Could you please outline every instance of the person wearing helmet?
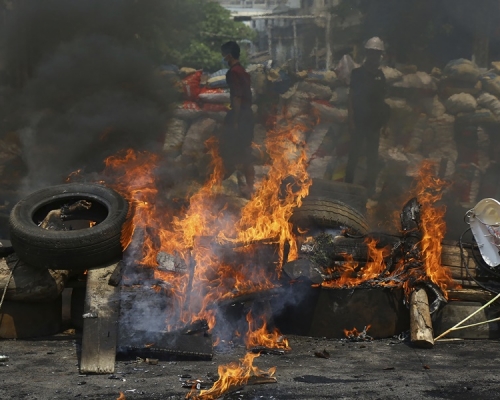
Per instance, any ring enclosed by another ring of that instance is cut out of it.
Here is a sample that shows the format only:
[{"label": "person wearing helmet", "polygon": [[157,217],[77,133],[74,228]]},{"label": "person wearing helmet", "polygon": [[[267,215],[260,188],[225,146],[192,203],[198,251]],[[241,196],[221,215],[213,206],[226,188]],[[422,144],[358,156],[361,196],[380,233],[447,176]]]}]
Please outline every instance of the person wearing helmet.
[{"label": "person wearing helmet", "polygon": [[348,160],[346,169],[345,182],[352,183],[359,158],[363,152],[363,143],[367,164],[367,173],[365,186],[367,187],[369,196],[373,195],[375,191],[375,185],[378,172],[378,151],[381,129],[387,122],[389,116],[390,108],[385,102],[386,90],[386,79],[380,68],[382,56],[385,49],[383,41],[377,37],[373,37],[365,43],[366,57],[362,66],[353,70],[350,81],[349,104],[349,128],[350,136]]}]

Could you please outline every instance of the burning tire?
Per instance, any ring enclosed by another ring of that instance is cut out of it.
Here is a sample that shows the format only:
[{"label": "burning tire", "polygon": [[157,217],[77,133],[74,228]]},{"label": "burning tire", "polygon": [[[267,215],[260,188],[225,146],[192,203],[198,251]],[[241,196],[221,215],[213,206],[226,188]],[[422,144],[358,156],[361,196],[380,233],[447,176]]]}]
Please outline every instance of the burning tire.
[{"label": "burning tire", "polygon": [[314,179],[309,191],[309,197],[325,198],[342,202],[350,206],[364,215],[366,212],[366,206],[368,197],[366,188],[360,185],[339,182],[323,179]]},{"label": "burning tire", "polygon": [[[122,226],[126,219],[128,211],[128,203],[121,195],[109,188],[100,185],[73,183],[46,188],[33,193],[15,205],[10,215],[9,225],[12,245],[21,260],[35,267],[54,269],[73,269],[80,270],[95,267],[120,258],[122,253],[122,249],[120,241]],[[61,209],[66,205],[81,201],[92,204],[86,209],[64,219],[64,230],[48,230],[39,226],[52,210]]]},{"label": "burning tire", "polygon": [[368,233],[369,229],[368,225],[364,216],[352,207],[339,201],[326,198],[312,197],[308,197],[304,199],[301,207],[296,209],[291,219],[294,226],[300,230],[317,227],[320,228],[348,228],[354,233],[364,235]]}]

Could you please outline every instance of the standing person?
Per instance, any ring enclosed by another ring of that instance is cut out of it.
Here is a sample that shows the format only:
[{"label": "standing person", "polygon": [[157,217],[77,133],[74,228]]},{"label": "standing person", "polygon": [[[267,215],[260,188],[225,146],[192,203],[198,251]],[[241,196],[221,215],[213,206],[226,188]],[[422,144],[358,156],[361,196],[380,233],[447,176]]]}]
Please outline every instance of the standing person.
[{"label": "standing person", "polygon": [[245,198],[250,198],[253,192],[255,176],[251,146],[254,130],[254,119],[252,109],[251,77],[245,70],[239,61],[240,53],[240,47],[235,41],[229,41],[221,46],[221,53],[223,57],[223,62],[227,64],[229,69],[226,75],[226,80],[229,86],[231,108],[225,118],[223,131],[220,140],[220,152],[223,160],[226,177],[230,176],[236,169],[244,175],[246,181],[246,185],[238,179],[241,193]]},{"label": "standing person", "polygon": [[374,194],[378,169],[378,152],[381,128],[388,122],[390,107],[385,103],[386,87],[386,79],[380,68],[382,56],[385,49],[383,41],[376,36],[367,41],[365,46],[366,52],[366,57],[362,66],[353,70],[350,82],[349,107],[349,126],[350,136],[348,160],[346,171],[345,182],[352,183],[358,160],[362,152],[363,141],[365,145],[364,151],[367,161],[367,168],[366,185],[369,196]]}]

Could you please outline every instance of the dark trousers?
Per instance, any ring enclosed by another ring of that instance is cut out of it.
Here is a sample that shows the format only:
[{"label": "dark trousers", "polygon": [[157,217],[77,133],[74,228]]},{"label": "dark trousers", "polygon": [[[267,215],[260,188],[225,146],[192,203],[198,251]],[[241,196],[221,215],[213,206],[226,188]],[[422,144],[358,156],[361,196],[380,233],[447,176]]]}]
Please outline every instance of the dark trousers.
[{"label": "dark trousers", "polygon": [[[254,121],[252,109],[242,109],[238,121],[238,129],[234,131],[234,115],[232,111],[228,112],[225,119],[222,134],[219,139],[219,146],[220,154],[224,162],[225,178],[231,175],[237,168],[240,164],[245,175],[252,174],[244,171],[253,171],[253,161],[251,144],[254,132]],[[253,178],[247,176],[247,180],[251,179],[253,184]]]},{"label": "dark trousers", "polygon": [[[358,162],[360,156],[365,155],[367,163],[367,168],[366,185],[369,195],[373,194],[375,190],[375,186],[379,168],[378,161],[378,151],[380,139],[380,128],[364,126],[355,127],[355,131],[351,135],[349,146],[348,160],[346,169],[345,182],[349,183],[353,183],[355,172]],[[365,146],[363,155],[363,143]]]}]

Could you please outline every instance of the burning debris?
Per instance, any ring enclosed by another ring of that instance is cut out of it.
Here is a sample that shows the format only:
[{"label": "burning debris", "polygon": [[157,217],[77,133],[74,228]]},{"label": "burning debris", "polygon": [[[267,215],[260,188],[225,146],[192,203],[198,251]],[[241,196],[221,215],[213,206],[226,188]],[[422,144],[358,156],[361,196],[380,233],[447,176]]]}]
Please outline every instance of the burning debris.
[{"label": "burning debris", "polygon": [[269,333],[265,320],[261,317],[262,324],[260,328],[257,328],[256,322],[253,318],[251,313],[248,313],[246,318],[248,323],[248,331],[245,339],[246,343],[246,347],[255,353],[261,353],[276,354],[281,355],[286,353],[284,352],[291,350],[288,340],[276,329],[272,332]]},{"label": "burning debris", "polygon": [[344,331],[346,338],[347,341],[354,342],[368,342],[373,341],[373,337],[372,337],[367,333],[371,326],[369,325],[368,325],[364,327],[362,331],[358,331],[356,327],[355,327],[351,330],[349,330],[345,329]]},{"label": "burning debris", "polygon": [[238,363],[232,363],[225,365],[218,366],[218,372],[219,378],[209,390],[201,390],[198,394],[195,387],[185,398],[196,400],[214,400],[219,398],[226,393],[236,391],[246,385],[276,383],[277,381],[274,376],[275,368],[271,368],[266,372],[253,365],[254,359],[260,356],[258,354],[247,353]]},{"label": "burning debris", "polygon": [[[448,288],[455,287],[449,270],[441,265],[441,244],[445,230],[443,219],[445,209],[435,208],[434,204],[441,198],[444,182],[433,176],[434,167],[433,163],[423,163],[420,173],[420,179],[415,190],[416,196],[407,202],[400,216],[402,237],[379,234],[370,234],[363,238],[353,237],[347,233],[339,236],[323,233],[315,237],[309,237],[302,243],[300,254],[302,265],[309,265],[308,270],[318,272],[322,279],[321,286],[333,288],[366,287],[404,287],[408,299],[410,293],[417,284],[422,283],[426,285],[435,300],[431,307],[432,313],[446,300]],[[285,265],[285,270],[295,274],[293,270],[298,264]]]}]

